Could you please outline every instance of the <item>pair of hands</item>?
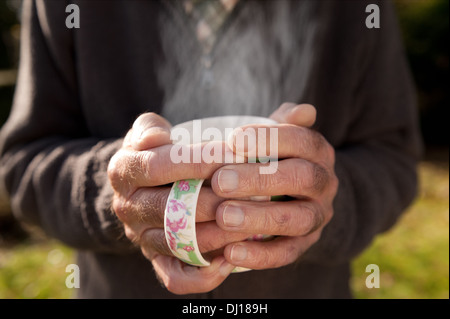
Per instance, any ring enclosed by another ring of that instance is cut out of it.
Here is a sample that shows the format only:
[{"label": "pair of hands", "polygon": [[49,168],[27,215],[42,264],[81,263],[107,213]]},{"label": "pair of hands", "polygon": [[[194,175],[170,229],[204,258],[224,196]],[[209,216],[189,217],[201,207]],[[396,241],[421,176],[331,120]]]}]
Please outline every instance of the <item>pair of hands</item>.
[{"label": "pair of hands", "polygon": [[[109,179],[114,190],[113,209],[118,218],[122,221],[127,238],[139,246],[145,257],[151,261],[158,276],[169,291],[177,294],[200,293],[212,290],[221,284],[236,266],[257,269],[277,268],[294,262],[319,239],[323,228],[333,217],[333,202],[338,186],[338,180],[334,172],[335,153],[333,148],[322,135],[310,129],[316,119],[316,110],[312,105],[284,103],[269,117],[278,122],[278,168],[275,174],[259,175],[259,164],[251,163],[236,164],[212,163],[173,164],[170,159],[171,142],[170,137],[170,122],[153,113],[142,114],[134,123],[124,140],[122,148],[111,159],[108,169]],[[209,267],[192,267],[182,262],[172,255],[166,243],[164,231],[164,210],[172,182],[189,178],[211,179],[211,186],[202,186],[199,196],[196,217],[196,229],[199,248],[202,254],[212,253],[213,259]],[[242,200],[256,196],[264,198],[273,195],[289,195],[293,200],[280,202]],[[265,242],[245,241],[252,234],[278,235],[274,240]],[[262,125],[250,125],[255,128]]]}]

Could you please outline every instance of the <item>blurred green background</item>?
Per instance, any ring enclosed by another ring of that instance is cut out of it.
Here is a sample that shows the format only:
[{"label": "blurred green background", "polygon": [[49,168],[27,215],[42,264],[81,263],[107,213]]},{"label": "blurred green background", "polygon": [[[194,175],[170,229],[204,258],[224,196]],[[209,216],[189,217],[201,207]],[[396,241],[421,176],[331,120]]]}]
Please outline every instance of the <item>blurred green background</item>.
[{"label": "blurred green background", "polygon": [[[447,123],[449,118],[447,112],[449,105],[448,51],[449,35],[449,0],[395,0],[406,50],[417,87],[422,132],[426,145],[425,157],[419,168],[420,186],[419,195],[395,227],[376,238],[370,247],[352,263],[353,273],[351,285],[356,298],[449,298],[449,171]],[[74,261],[74,254],[71,249],[34,231],[25,233],[8,215],[8,206],[0,201],[0,298],[73,298],[73,290],[66,288],[66,266]],[[20,0],[0,0],[0,127],[6,119],[11,105],[18,62]],[[365,284],[368,275],[365,271],[367,264],[377,264],[380,269],[380,288],[368,289]]]}]

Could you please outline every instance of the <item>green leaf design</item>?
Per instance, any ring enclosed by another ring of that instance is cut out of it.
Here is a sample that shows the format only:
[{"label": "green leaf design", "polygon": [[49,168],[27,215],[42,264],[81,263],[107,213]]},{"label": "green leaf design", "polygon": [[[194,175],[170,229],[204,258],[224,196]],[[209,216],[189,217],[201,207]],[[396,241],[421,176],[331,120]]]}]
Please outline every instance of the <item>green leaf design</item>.
[{"label": "green leaf design", "polygon": [[[195,253],[195,248],[193,247],[193,243],[191,240],[189,244],[179,243],[177,245],[177,249],[182,249],[186,251],[188,255],[189,261],[183,260],[183,261],[192,265],[194,265],[201,266],[202,264],[200,260],[198,258]],[[186,247],[192,248],[187,250],[186,250]]]},{"label": "green leaf design", "polygon": [[[200,180],[196,179],[188,179],[186,180],[182,180],[175,182],[174,189],[173,187],[174,193],[174,198],[176,199],[180,199],[183,194],[195,193]],[[189,186],[187,190],[182,190],[186,188],[187,187],[185,186]]]}]

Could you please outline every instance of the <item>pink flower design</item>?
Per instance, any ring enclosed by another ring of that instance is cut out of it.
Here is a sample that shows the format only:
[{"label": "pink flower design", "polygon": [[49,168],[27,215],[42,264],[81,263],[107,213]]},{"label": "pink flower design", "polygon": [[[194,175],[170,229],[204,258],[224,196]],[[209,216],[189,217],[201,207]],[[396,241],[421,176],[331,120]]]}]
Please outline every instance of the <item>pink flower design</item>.
[{"label": "pink flower design", "polygon": [[184,180],[180,180],[182,181],[179,181],[179,183],[177,187],[178,187],[180,191],[189,191],[190,189],[189,182]]},{"label": "pink flower design", "polygon": [[172,232],[167,231],[167,233],[169,237],[169,245],[172,250],[176,250],[176,242],[175,237],[170,233]]},{"label": "pink flower design", "polygon": [[184,246],[183,249],[188,252],[195,250],[194,249],[194,247],[190,246]]},{"label": "pink flower design", "polygon": [[181,201],[174,199],[173,199],[169,201],[168,210],[169,208],[169,213],[178,213],[180,210],[184,214],[187,210],[185,203]]},{"label": "pink flower design", "polygon": [[188,221],[184,218],[178,220],[172,221],[171,222],[169,218],[167,218],[167,224],[171,231],[175,233],[179,231],[180,229],[184,229],[186,226],[187,222]]},{"label": "pink flower design", "polygon": [[187,209],[185,203],[174,199],[172,199],[169,203],[168,208],[168,212],[166,220],[166,223],[170,230],[175,233],[179,231],[180,229],[184,229],[185,228],[187,224],[187,220],[186,215]]}]

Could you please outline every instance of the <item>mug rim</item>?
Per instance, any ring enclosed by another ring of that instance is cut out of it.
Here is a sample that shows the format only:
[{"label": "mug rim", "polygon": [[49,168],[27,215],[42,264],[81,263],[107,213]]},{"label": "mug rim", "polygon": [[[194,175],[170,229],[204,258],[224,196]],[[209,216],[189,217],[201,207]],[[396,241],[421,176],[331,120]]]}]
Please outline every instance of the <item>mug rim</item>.
[{"label": "mug rim", "polygon": [[212,126],[208,126],[210,122],[215,122],[219,120],[222,121],[227,120],[237,119],[242,120],[243,124],[240,124],[234,127],[250,124],[277,124],[276,121],[267,117],[258,116],[250,115],[226,115],[224,116],[217,116],[202,118],[195,119],[187,121],[174,125],[172,128],[186,127],[189,124],[199,120],[201,121],[202,125],[207,125],[204,127],[214,127]]}]

